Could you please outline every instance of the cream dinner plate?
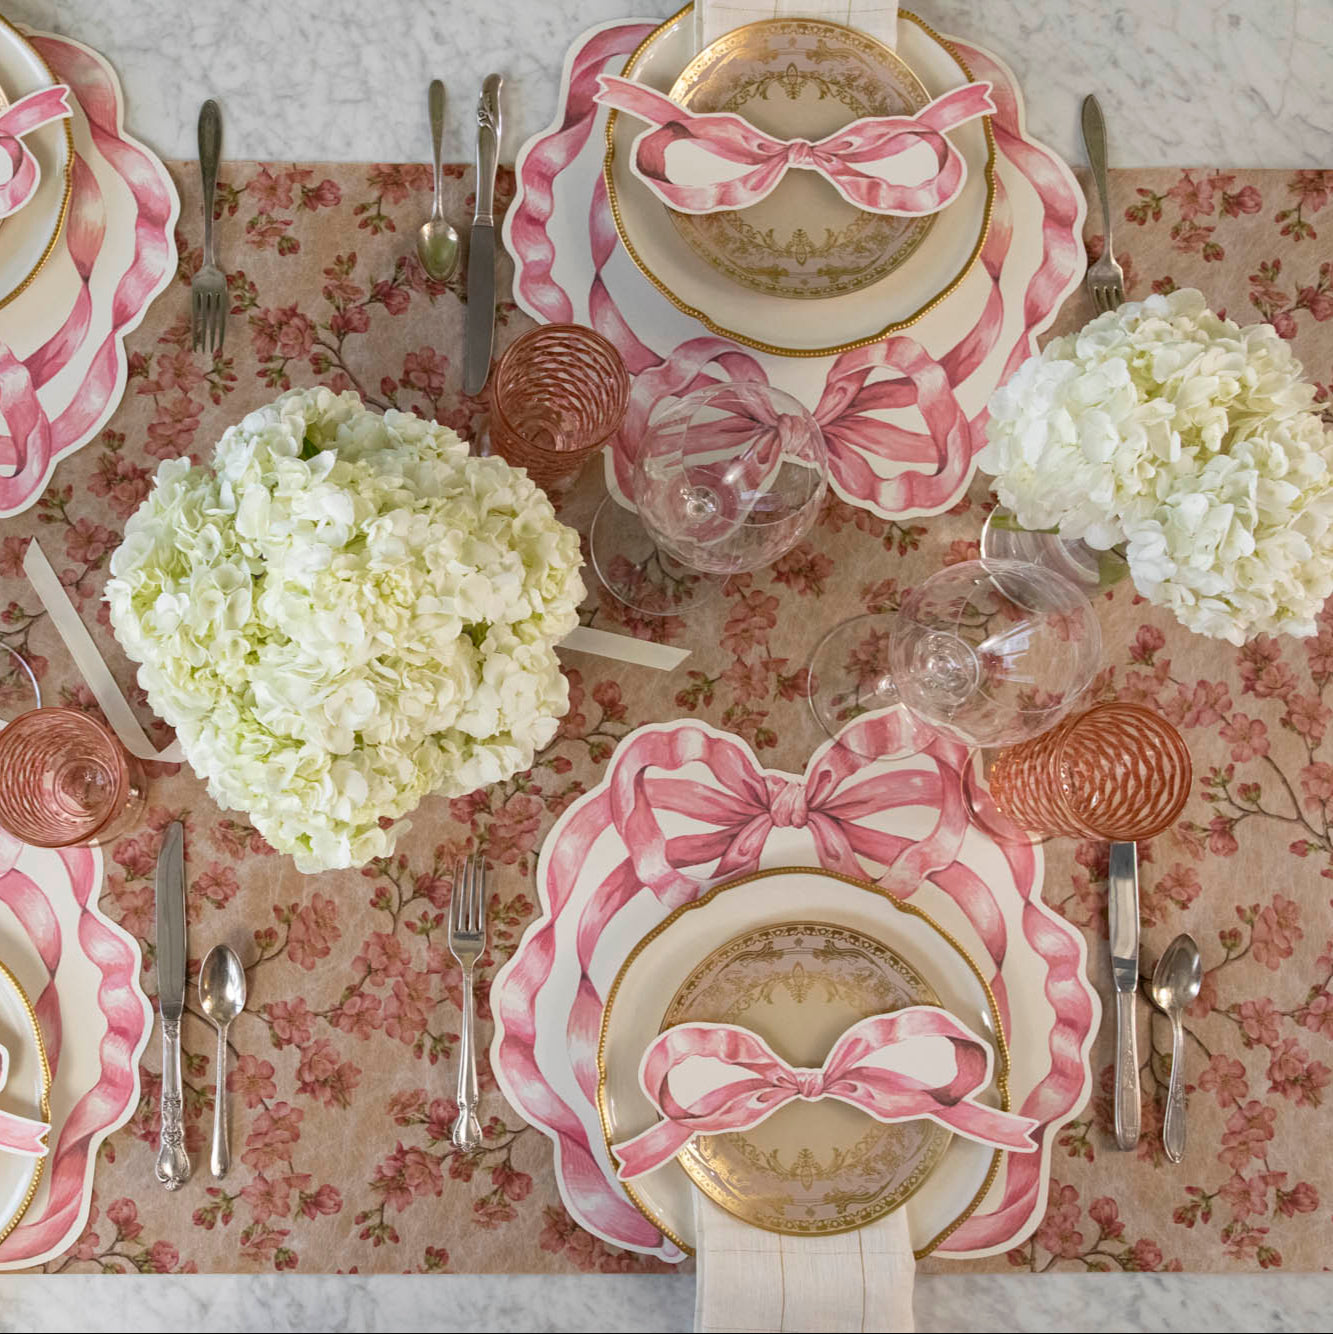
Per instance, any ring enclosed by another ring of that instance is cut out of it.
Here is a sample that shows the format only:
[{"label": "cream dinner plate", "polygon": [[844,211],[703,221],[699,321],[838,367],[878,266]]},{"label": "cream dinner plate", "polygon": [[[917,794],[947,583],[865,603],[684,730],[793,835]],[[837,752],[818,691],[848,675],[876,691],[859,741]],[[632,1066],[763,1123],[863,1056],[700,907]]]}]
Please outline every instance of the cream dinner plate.
[{"label": "cream dinner plate", "polygon": [[[873,1004],[938,1003],[996,1046],[996,1078],[980,1099],[1007,1109],[1008,1052],[995,1002],[978,969],[955,942],[923,913],[877,887],[823,870],[790,868],[759,873],[722,885],[678,909],[644,937],[630,954],[610,990],[602,1023],[597,1106],[608,1148],[648,1129],[658,1117],[637,1081],[643,1050],[663,1027],[710,1008],[763,1034],[788,1061],[820,1065],[833,1040]],[[917,1258],[929,1253],[969,1216],[995,1178],[1001,1153],[959,1136],[916,1133],[899,1139],[861,1110],[826,1101],[787,1107],[722,1150],[722,1136],[702,1138],[671,1163],[623,1185],[638,1208],[681,1248],[694,1250],[693,1183],[734,1214],[769,1230],[805,1235],[858,1228],[902,1204]],[[813,966],[826,998],[832,981],[844,991],[842,999],[796,999]],[[740,956],[771,949],[767,966]],[[767,970],[775,994],[766,997],[760,981]],[[828,957],[836,950],[856,954],[836,964]]]},{"label": "cream dinner plate", "polygon": [[[636,118],[613,111],[608,118],[604,173],[612,212],[622,243],[637,266],[670,301],[714,332],[769,353],[796,356],[830,355],[873,342],[916,321],[946,297],[961,282],[979,254],[987,232],[994,192],[994,142],[988,117],[968,122],[949,134],[969,167],[962,193],[937,216],[908,259],[869,286],[817,301],[781,296],[719,279],[719,271],[686,242],[667,207],[630,171],[630,146],[644,127]],[[914,15],[900,10],[898,56],[933,98],[971,81],[971,73],[952,47]],[[669,93],[694,56],[692,11],[686,8],[651,33],[629,59],[623,74]],[[848,30],[823,24],[834,34]]]},{"label": "cream dinner plate", "polygon": [[[7,1049],[9,1060],[6,1082],[0,1090],[0,1110],[49,1122],[51,1076],[45,1049],[35,1012],[19,983],[4,964],[0,962],[0,1044]],[[46,1164],[46,1157],[34,1158],[0,1151],[0,1242],[6,1237],[20,1221],[36,1193]]]},{"label": "cream dinner plate", "polygon": [[[0,306],[4,306],[22,292],[41,269],[55,247],[66,218],[72,186],[73,142],[70,119],[66,117],[41,126],[23,138],[38,162],[41,174],[37,190],[25,206],[0,224]],[[11,104],[27,94],[58,83],[49,67],[12,24],[0,17],[0,87]]]},{"label": "cream dinner plate", "polygon": [[[864,34],[821,21],[785,18],[751,24],[723,35],[691,61],[669,91],[673,100],[695,112],[733,112],[774,138],[819,140],[861,117],[913,115],[930,101],[923,84],[892,50]],[[668,210],[674,226],[697,255],[733,281],[753,290],[784,298],[821,299],[852,293],[879,281],[909,260],[933,224],[936,216],[906,217],[878,214],[857,208],[816,172],[792,170],[765,199],[745,209],[695,215]]]}]

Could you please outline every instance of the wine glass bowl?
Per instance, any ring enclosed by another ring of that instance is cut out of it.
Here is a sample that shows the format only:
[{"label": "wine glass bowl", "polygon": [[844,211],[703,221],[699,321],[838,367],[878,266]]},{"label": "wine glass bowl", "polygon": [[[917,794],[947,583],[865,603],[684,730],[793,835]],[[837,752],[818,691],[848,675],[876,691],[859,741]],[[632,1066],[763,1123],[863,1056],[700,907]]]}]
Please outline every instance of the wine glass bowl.
[{"label": "wine glass bowl", "polygon": [[810,661],[809,692],[815,716],[829,736],[838,736],[849,721],[872,712],[902,706],[916,723],[915,738],[939,734],[974,748],[1008,745],[1045,732],[1069,711],[1091,681],[1101,660],[1101,635],[1093,608],[1081,591],[1061,575],[1026,563],[968,561],[944,568],[904,595],[896,611],[857,617],[834,628],[818,645]]},{"label": "wine glass bowl", "polygon": [[818,423],[797,399],[762,382],[734,381],[711,384],[681,396],[664,398],[654,406],[642,436],[629,442],[635,453],[631,481],[637,519],[608,496],[594,522],[591,551],[600,578],[622,602],[652,615],[678,611],[701,601],[731,575],[767,567],[798,544],[816,522],[827,490],[828,466],[826,446]]}]

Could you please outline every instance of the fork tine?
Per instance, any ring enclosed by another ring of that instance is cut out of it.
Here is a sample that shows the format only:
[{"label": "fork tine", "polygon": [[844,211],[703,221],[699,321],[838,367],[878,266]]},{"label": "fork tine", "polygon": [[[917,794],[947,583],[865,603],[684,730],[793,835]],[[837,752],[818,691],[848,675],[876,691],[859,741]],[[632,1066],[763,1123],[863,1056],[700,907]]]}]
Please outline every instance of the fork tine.
[{"label": "fork tine", "polygon": [[486,910],[486,900],[487,878],[486,864],[483,858],[478,857],[477,862],[476,877],[477,889],[474,905],[475,912],[473,926],[473,930],[480,935],[484,930]]},{"label": "fork tine", "polygon": [[199,295],[192,288],[190,313],[191,323],[192,351],[200,350],[202,327]]},{"label": "fork tine", "polygon": [[479,893],[479,867],[478,860],[475,856],[470,858],[468,892],[467,897],[466,928],[470,936],[476,932],[477,904]]},{"label": "fork tine", "polygon": [[449,919],[449,934],[451,941],[461,928],[461,909],[463,890],[463,877],[466,860],[455,863],[451,889]]},{"label": "fork tine", "polygon": [[220,354],[224,343],[228,300],[225,290],[215,296],[215,353]]}]

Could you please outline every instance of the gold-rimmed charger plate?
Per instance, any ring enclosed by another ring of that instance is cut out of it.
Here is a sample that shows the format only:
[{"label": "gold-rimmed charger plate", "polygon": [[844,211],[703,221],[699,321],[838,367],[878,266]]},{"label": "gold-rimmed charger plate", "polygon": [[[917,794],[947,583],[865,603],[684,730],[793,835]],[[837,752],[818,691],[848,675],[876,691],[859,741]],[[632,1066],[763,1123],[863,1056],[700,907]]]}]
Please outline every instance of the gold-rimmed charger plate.
[{"label": "gold-rimmed charger plate", "polygon": [[[6,966],[0,962],[0,1042],[8,1051],[9,1065],[6,1083],[0,1091],[0,1109],[50,1121],[51,1072],[37,1016],[24,990]],[[46,1156],[35,1158],[0,1152],[0,1243],[17,1227],[36,1194],[45,1168]]]},{"label": "gold-rimmed charger plate", "polygon": [[[819,20],[783,18],[751,24],[724,34],[692,60],[670,88],[671,98],[694,112],[734,112],[773,138],[818,140],[863,117],[912,115],[931,100],[919,78],[891,49],[866,34]],[[826,180],[812,171],[792,170],[765,199],[745,209],[697,215],[668,211],[680,235],[699,257],[737,284],[778,297],[809,300],[835,297],[876,284],[908,260],[935,222],[935,215],[904,217],[867,212],[850,203]]]},{"label": "gold-rimmed charger plate", "polygon": [[[797,1235],[822,1235],[861,1228],[899,1207],[923,1184],[946,1150],[952,1134],[940,1124],[926,1119],[886,1124],[843,1102],[828,1098],[817,1102],[793,1101],[748,1131],[698,1137],[682,1149],[677,1159],[696,1185],[719,1206],[755,1227]],[[704,959],[681,985],[668,1007],[661,1028],[697,1021],[740,1025],[760,1035],[789,1065],[818,1068],[839,1036],[861,1019],[915,1005],[939,1005],[938,995],[912,964],[867,933],[830,923],[797,921],[743,931]]]},{"label": "gold-rimmed charger plate", "polygon": [[[717,270],[698,256],[677,231],[670,212],[630,170],[630,148],[643,124],[613,111],[608,116],[603,174],[613,218],[628,257],[667,300],[714,332],[775,356],[824,357],[871,344],[916,322],[940,304],[963,282],[981,252],[989,226],[995,188],[995,145],[989,116],[962,125],[950,134],[968,166],[968,178],[958,197],[938,217],[909,260],[875,284],[821,301],[785,298],[719,280]],[[900,10],[898,53],[933,98],[972,80],[972,74],[953,46],[911,12]],[[623,74],[667,93],[693,57],[692,6],[687,6],[648,35],[627,61]]]},{"label": "gold-rimmed charger plate", "polygon": [[[658,1118],[637,1080],[643,1050],[661,1028],[671,1001],[699,964],[723,942],[748,931],[809,921],[815,911],[823,923],[866,935],[909,964],[943,1006],[992,1043],[996,1053],[994,1080],[980,1098],[1008,1111],[1009,1054],[997,1003],[979,969],[957,942],[929,916],[881,887],[819,868],[781,868],[757,873],[720,885],[675,910],[641,939],[625,960],[608,992],[599,1042],[597,1108],[609,1156],[612,1146],[648,1129]],[[916,1258],[927,1256],[971,1215],[993,1183],[1003,1154],[963,1137],[951,1136],[939,1161],[902,1204]],[[623,1186],[635,1206],[677,1246],[694,1253],[693,1181],[678,1159]],[[828,1234],[865,1225],[863,1221],[819,1229]]]},{"label": "gold-rimmed charger plate", "polygon": [[[7,305],[28,288],[55,248],[66,221],[72,190],[74,150],[71,120],[67,117],[50,122],[29,133],[24,140],[41,168],[41,178],[33,196],[21,210],[4,219],[0,229],[0,309]],[[44,59],[12,24],[0,16],[0,84],[11,103],[38,89],[60,83]]]}]

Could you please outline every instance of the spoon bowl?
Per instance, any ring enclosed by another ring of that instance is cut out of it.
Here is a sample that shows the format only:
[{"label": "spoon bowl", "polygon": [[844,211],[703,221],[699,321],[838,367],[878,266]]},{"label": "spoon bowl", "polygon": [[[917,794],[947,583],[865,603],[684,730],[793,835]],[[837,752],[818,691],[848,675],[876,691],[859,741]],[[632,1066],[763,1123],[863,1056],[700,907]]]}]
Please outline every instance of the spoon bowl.
[{"label": "spoon bowl", "polygon": [[1163,1145],[1168,1158],[1175,1164],[1183,1158],[1186,1134],[1185,1111],[1185,1069],[1183,1013],[1199,995],[1203,979],[1202,961],[1197,944],[1189,934],[1180,934],[1172,941],[1159,960],[1148,989],[1152,1002],[1166,1014],[1172,1025],[1172,1062],[1163,1129]]},{"label": "spoon bowl", "polygon": [[430,83],[428,99],[433,146],[434,195],[431,216],[420,226],[417,237],[417,253],[423,268],[431,279],[441,282],[447,281],[457,269],[461,253],[461,241],[457,231],[443,216],[442,140],[445,109],[445,89],[441,80],[435,79]]},{"label": "spoon bowl", "polygon": [[228,1114],[226,1086],[228,1043],[227,1036],[229,1025],[244,1011],[247,995],[247,983],[243,965],[234,950],[224,944],[211,949],[201,965],[199,987],[201,1009],[217,1028],[218,1040],[215,1070],[215,1097],[213,1142],[210,1161],[213,1176],[220,1179],[226,1175],[230,1165]]}]

